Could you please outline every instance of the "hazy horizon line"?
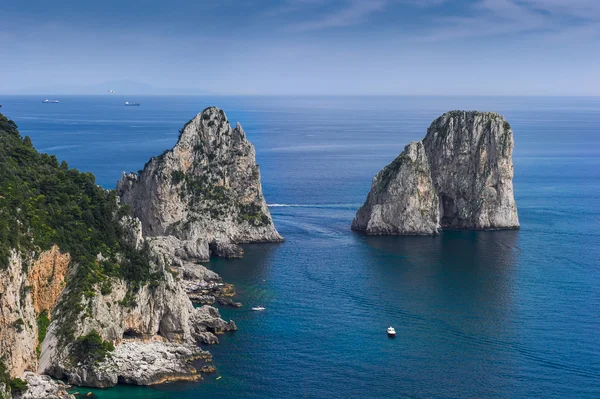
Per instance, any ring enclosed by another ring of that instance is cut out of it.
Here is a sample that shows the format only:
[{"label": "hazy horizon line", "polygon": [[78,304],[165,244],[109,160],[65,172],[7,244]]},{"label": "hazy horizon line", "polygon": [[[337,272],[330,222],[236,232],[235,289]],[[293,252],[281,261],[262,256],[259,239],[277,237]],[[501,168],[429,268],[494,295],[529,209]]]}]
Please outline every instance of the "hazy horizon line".
[{"label": "hazy horizon line", "polygon": [[359,94],[296,94],[292,93],[288,94],[252,94],[244,93],[240,94],[230,93],[192,94],[164,93],[166,94],[138,94],[134,93],[100,94],[56,93],[41,92],[39,93],[0,93],[0,96],[66,96],[89,97],[112,97],[127,96],[150,97],[223,97],[519,97],[523,98],[528,97],[549,97],[566,98],[570,97],[575,98],[579,97],[584,98],[599,98],[600,94],[595,95],[589,94],[371,94],[367,93]]}]

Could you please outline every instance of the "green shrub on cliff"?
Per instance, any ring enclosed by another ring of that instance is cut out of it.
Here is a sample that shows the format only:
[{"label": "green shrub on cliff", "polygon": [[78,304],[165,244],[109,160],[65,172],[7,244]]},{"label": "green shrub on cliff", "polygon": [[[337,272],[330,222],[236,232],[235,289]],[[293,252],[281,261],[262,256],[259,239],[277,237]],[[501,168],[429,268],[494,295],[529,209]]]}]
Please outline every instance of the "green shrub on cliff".
[{"label": "green shrub on cliff", "polygon": [[38,344],[36,348],[36,352],[39,358],[41,351],[41,347],[46,335],[50,322],[47,311],[44,311],[36,317],[36,319],[38,330]]},{"label": "green shrub on cliff", "polygon": [[[3,385],[7,387],[11,394],[20,395],[26,392],[28,388],[27,384],[24,380],[17,378],[11,378],[7,368],[4,362],[4,359],[0,358],[0,385]],[[0,399],[2,396],[2,392],[0,392]]]},{"label": "green shrub on cliff", "polygon": [[172,183],[173,185],[177,185],[185,179],[185,173],[179,170],[175,170],[171,172]]},{"label": "green shrub on cliff", "polygon": [[265,226],[270,224],[270,220],[267,215],[263,213],[261,208],[259,204],[255,203],[251,203],[249,204],[239,204],[239,210],[238,221],[240,222],[245,221],[255,226]]},{"label": "green shrub on cliff", "polygon": [[11,394],[16,395],[21,395],[25,393],[27,391],[28,387],[27,382],[19,378],[12,378],[9,385],[11,393]]},{"label": "green shrub on cliff", "polygon": [[104,341],[96,330],[93,330],[86,335],[77,338],[71,347],[71,351],[70,353],[72,364],[83,363],[89,363],[94,364],[103,361],[108,356],[110,352],[114,351],[114,347],[112,343],[108,341]]}]

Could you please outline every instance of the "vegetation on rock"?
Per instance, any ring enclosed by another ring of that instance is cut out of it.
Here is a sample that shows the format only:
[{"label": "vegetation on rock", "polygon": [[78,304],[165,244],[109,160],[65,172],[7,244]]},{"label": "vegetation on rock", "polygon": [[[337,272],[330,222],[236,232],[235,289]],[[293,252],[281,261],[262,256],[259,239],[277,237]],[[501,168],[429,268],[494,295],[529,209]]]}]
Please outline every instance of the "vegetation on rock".
[{"label": "vegetation on rock", "polygon": [[45,311],[40,314],[36,318],[38,330],[38,344],[36,350],[38,357],[40,356],[41,352],[41,345],[46,335],[47,329],[50,325],[50,321],[48,317],[48,313]]},{"label": "vegetation on rock", "polygon": [[[3,385],[7,387],[11,394],[20,395],[26,392],[28,387],[26,382],[19,378],[11,378],[3,359],[0,358],[0,385]],[[0,399],[2,396],[2,392],[0,392]]]},{"label": "vegetation on rock", "polygon": [[101,362],[115,349],[113,345],[110,341],[104,341],[100,335],[96,330],[92,330],[91,332],[83,336],[77,338],[71,347],[71,353],[70,351],[71,360],[75,365],[79,363],[95,364]]}]

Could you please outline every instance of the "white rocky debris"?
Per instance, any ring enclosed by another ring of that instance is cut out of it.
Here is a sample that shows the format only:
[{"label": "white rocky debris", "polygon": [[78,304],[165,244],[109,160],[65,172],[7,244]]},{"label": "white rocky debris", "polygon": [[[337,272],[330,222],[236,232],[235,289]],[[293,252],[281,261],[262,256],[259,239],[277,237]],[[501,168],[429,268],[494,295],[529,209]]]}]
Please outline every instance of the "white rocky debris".
[{"label": "white rocky debris", "polygon": [[25,372],[24,378],[28,385],[28,389],[21,397],[21,399],[75,399],[75,396],[70,394],[66,391],[67,386],[59,381],[55,381],[50,377],[46,375],[41,375],[30,372]]}]

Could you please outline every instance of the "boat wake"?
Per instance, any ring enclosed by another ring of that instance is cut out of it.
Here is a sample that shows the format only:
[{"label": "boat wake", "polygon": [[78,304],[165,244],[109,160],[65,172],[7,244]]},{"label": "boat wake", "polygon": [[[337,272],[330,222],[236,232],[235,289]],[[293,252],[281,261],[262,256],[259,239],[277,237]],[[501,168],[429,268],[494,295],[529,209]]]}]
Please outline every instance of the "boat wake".
[{"label": "boat wake", "polygon": [[357,209],[363,204],[281,204],[276,203],[272,204],[267,204],[268,208],[287,207],[310,208],[329,208],[346,209],[350,208],[353,209]]}]

